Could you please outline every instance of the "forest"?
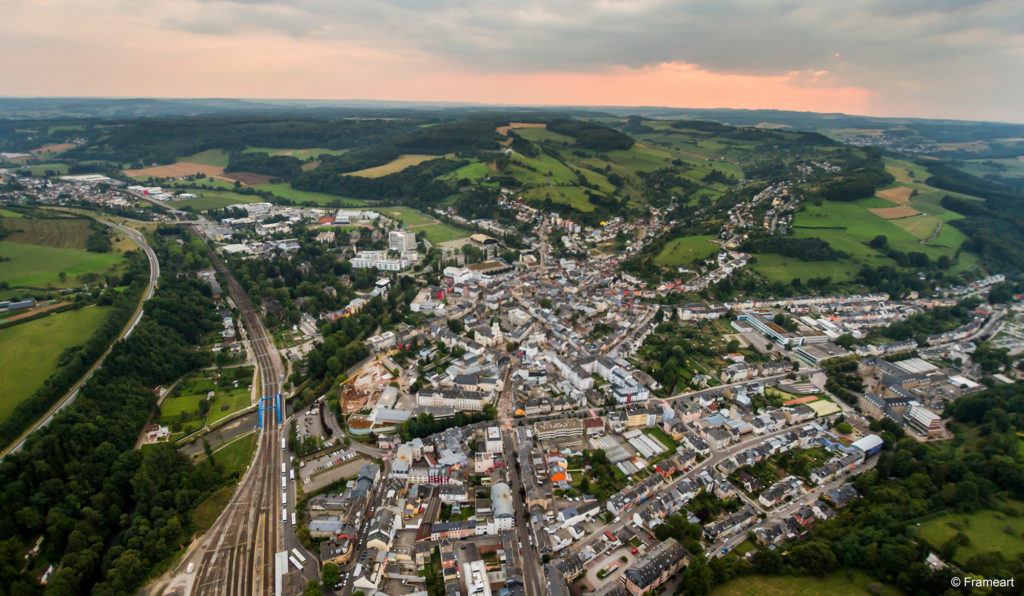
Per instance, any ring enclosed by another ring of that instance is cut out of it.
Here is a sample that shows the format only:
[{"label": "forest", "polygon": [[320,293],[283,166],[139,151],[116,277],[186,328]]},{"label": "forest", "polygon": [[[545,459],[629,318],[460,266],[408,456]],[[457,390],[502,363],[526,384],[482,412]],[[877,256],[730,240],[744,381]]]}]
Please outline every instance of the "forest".
[{"label": "forest", "polygon": [[[217,327],[208,285],[183,266],[186,259],[173,259],[167,249],[176,242],[157,233],[151,241],[163,264],[160,287],[147,305],[145,315],[130,337],[116,344],[102,368],[83,387],[80,396],[47,426],[32,434],[22,450],[0,461],[0,503],[9,514],[0,521],[0,593],[35,595],[43,591],[21,555],[42,536],[41,552],[29,567],[33,571],[52,562],[57,569],[46,587],[47,593],[65,595],[83,594],[114,595],[134,593],[157,563],[169,557],[188,541],[193,531],[190,512],[205,495],[225,481],[219,468],[209,463],[194,465],[167,443],[136,450],[135,440],[155,407],[154,387],[167,384],[194,369],[210,364],[210,354],[192,349],[203,334]],[[191,252],[193,245],[186,242],[182,250]]]}]

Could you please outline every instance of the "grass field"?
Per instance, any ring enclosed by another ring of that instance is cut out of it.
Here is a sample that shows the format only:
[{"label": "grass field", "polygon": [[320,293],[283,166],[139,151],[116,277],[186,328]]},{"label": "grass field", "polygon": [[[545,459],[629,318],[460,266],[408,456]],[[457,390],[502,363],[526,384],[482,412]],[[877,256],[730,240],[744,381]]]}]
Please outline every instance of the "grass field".
[{"label": "grass field", "polygon": [[258,435],[254,433],[234,440],[214,452],[214,461],[218,464],[223,466],[226,474],[242,476],[250,463],[257,444]]},{"label": "grass field", "polygon": [[[817,596],[821,594],[827,594],[831,596],[845,596],[896,595],[900,592],[875,580],[860,570],[842,570],[823,578],[805,577],[749,575],[733,579],[711,591],[712,596]],[[877,591],[868,590],[869,586],[876,587]]]},{"label": "grass field", "polygon": [[589,198],[585,193],[586,189],[576,186],[560,186],[550,187],[543,186],[530,189],[522,194],[527,200],[536,203],[543,202],[550,198],[552,202],[568,204],[577,209],[584,212],[589,212],[594,210],[594,205],[590,202]]},{"label": "grass field", "polygon": [[398,172],[407,168],[432,159],[437,159],[441,156],[433,155],[409,154],[404,154],[389,163],[348,173],[347,175],[375,178]]},{"label": "grass field", "polygon": [[654,262],[660,265],[670,267],[677,267],[691,264],[694,260],[702,260],[714,254],[719,250],[720,246],[711,242],[714,236],[692,236],[673,239],[666,244],[665,248],[654,258]]},{"label": "grass field", "polygon": [[58,359],[62,352],[69,347],[82,345],[104,322],[111,309],[107,307],[88,307],[75,311],[70,311],[52,315],[8,328],[0,328],[0,369],[4,370],[0,378],[0,419],[6,419],[20,402],[32,395],[57,368]]},{"label": "grass field", "polygon": [[6,209],[0,209],[0,218],[23,218],[26,216],[23,214]]},{"label": "grass field", "polygon": [[1024,554],[1024,503],[1017,501],[1003,501],[997,506],[999,510],[1007,509],[1018,512],[1016,517],[1009,516],[1001,511],[989,509],[981,510],[969,514],[951,513],[922,523],[917,529],[918,535],[925,540],[936,549],[940,549],[942,545],[959,533],[965,534],[970,540],[969,545],[960,545],[953,560],[958,564],[962,564],[975,555],[984,552],[1000,552],[1006,557],[1012,559]]},{"label": "grass field", "polygon": [[[94,253],[79,249],[47,247],[21,243],[5,240],[0,243],[0,257],[6,257],[10,259],[0,262],[0,281],[6,281],[12,287],[55,288],[74,287],[80,285],[82,276],[102,273],[118,265],[124,260],[122,256],[112,253]],[[66,273],[66,279],[62,282],[59,277],[60,272]]]},{"label": "grass field", "polygon": [[[799,238],[816,237],[825,240],[835,249],[849,254],[850,258],[836,261],[806,262],[771,254],[758,255],[753,268],[769,280],[786,283],[794,278],[829,277],[836,281],[850,280],[864,263],[873,267],[887,264],[892,265],[892,261],[865,244],[878,235],[885,235],[891,248],[903,252],[921,252],[933,260],[943,255],[954,258],[956,250],[965,239],[964,235],[947,223],[961,216],[938,207],[939,214],[930,199],[919,196],[912,197],[909,206],[929,214],[888,221],[869,210],[889,202],[878,197],[849,202],[824,202],[820,205],[808,204],[805,210],[799,212],[794,220],[793,236]],[[977,264],[976,257],[964,252],[951,271],[959,271]],[[937,229],[939,233],[935,240],[930,239]],[[944,223],[941,229],[937,228],[940,220]]]},{"label": "grass field", "polygon": [[310,158],[317,158],[321,155],[341,155],[348,151],[347,149],[338,150],[322,148],[309,148],[297,149],[279,148],[257,147],[248,147],[243,151],[247,153],[258,152],[266,153],[270,155],[276,155],[296,157],[301,160],[307,160]]},{"label": "grass field", "polygon": [[253,187],[258,190],[265,190],[269,191],[278,197],[294,201],[298,203],[311,202],[317,205],[323,206],[338,203],[344,206],[364,206],[370,203],[367,201],[360,199],[342,197],[323,193],[305,191],[292,188],[288,183],[279,183],[277,184],[261,184]]},{"label": "grass field", "polygon": [[479,162],[475,162],[462,167],[452,173],[445,176],[445,178],[452,178],[456,180],[465,179],[475,182],[484,178],[494,173],[486,163]]},{"label": "grass field", "polygon": [[[245,408],[250,405],[250,387],[252,379],[253,367],[236,367],[222,370],[220,378],[216,378],[216,371],[209,370],[191,374],[181,381],[170,396],[165,399],[160,408],[160,423],[169,425],[192,422],[193,429],[200,425],[196,422],[201,420],[200,403],[207,399],[209,392],[214,393],[206,419],[208,425]],[[233,380],[238,380],[238,388],[233,386]],[[176,434],[172,434],[172,439],[179,438]],[[172,433],[178,432],[172,427]]]},{"label": "grass field", "polygon": [[6,241],[58,248],[73,248],[84,249],[87,245],[87,238],[93,232],[89,227],[89,220],[81,219],[51,219],[27,218],[6,219],[2,223],[3,227],[11,232]]},{"label": "grass field", "polygon": [[385,216],[400,220],[408,227],[432,223],[436,221],[434,217],[430,215],[409,207],[403,206],[385,206],[378,209]]},{"label": "grass field", "polygon": [[54,172],[58,175],[67,175],[69,167],[67,164],[59,163],[42,163],[40,164],[27,164],[19,166],[16,170],[29,170],[33,176],[44,176],[48,170]]},{"label": "grass field", "polygon": [[548,130],[545,128],[536,127],[532,128],[514,128],[515,133],[525,139],[531,141],[550,141],[558,143],[562,143],[572,145],[576,142],[574,138],[563,134]]},{"label": "grass field", "polygon": [[435,223],[409,229],[415,232],[423,232],[431,243],[435,245],[444,242],[469,237],[471,232],[442,223]]}]

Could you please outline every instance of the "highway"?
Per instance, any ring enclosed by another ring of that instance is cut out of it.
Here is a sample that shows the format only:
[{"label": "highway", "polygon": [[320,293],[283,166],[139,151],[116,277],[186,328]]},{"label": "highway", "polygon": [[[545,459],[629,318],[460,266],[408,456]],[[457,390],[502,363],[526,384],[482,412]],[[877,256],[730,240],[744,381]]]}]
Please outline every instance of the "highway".
[{"label": "highway", "polygon": [[[274,410],[263,412],[263,429],[259,436],[256,455],[231,500],[212,527],[184,557],[163,594],[233,595],[271,594],[275,593],[275,553],[283,549],[285,528],[290,528],[290,512],[294,510],[294,492],[289,490],[288,504],[289,522],[282,525],[281,472],[284,465],[284,452],[281,447],[283,429]],[[210,256],[215,268],[225,277],[228,289],[238,308],[257,360],[262,396],[273,396],[281,393],[282,362],[279,354],[249,298],[218,257],[211,251]]]},{"label": "highway", "polygon": [[147,287],[134,314],[118,336],[94,364],[47,413],[26,431],[0,454],[0,459],[10,453],[20,451],[27,437],[37,430],[48,425],[59,412],[75,401],[82,386],[87,382],[103,363],[114,345],[131,334],[143,316],[143,303],[153,296],[158,280],[160,272],[159,262],[155,253],[146,241],[143,235],[139,231],[97,217],[96,220],[120,231],[125,234],[143,249],[149,262],[150,273]]}]

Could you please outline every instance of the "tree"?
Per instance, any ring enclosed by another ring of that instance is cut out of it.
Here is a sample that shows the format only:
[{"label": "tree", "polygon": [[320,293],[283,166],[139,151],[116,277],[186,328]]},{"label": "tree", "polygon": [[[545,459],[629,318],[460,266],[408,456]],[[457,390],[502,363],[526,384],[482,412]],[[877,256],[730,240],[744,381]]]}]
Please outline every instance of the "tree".
[{"label": "tree", "polygon": [[310,579],[307,584],[304,594],[306,596],[323,596],[323,591],[319,583],[314,579]]},{"label": "tree", "polygon": [[740,344],[738,340],[734,339],[729,341],[726,347],[727,352],[732,353],[736,352],[739,348]]},{"label": "tree", "polygon": [[340,570],[337,564],[331,562],[327,562],[322,566],[321,573],[321,579],[324,585],[330,587],[336,585],[340,580]]},{"label": "tree", "polygon": [[888,245],[888,240],[887,236],[881,234],[876,236],[869,242],[869,246],[875,249],[882,249]]}]

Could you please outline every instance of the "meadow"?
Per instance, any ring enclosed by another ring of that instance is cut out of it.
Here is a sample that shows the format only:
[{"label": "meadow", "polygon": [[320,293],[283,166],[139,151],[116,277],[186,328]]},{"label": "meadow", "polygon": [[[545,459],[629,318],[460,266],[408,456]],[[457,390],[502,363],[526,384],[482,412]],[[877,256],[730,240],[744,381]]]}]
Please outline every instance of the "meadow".
[{"label": "meadow", "polygon": [[[204,423],[211,424],[246,408],[251,404],[251,388],[253,366],[222,369],[218,379],[216,370],[210,370],[193,373],[184,378],[160,406],[160,423],[172,426],[172,441],[191,431],[197,429]],[[200,403],[206,400],[210,392],[214,393],[207,415],[202,417]],[[236,388],[233,383],[236,379],[239,384]]]},{"label": "meadow", "polygon": [[347,149],[334,150],[336,149],[316,148],[290,149],[286,148],[252,147],[248,147],[243,151],[247,153],[258,152],[266,153],[269,155],[291,156],[304,161],[312,158],[316,159],[321,155],[340,155],[346,153]]},{"label": "meadow", "polygon": [[[950,539],[961,533],[968,537],[969,544],[958,546],[954,560],[957,564],[963,564],[974,555],[986,552],[999,552],[1008,558],[1016,558],[1024,553],[1024,503],[1017,501],[1003,501],[997,503],[996,508],[979,510],[968,514],[956,513],[949,513],[921,523],[917,530],[917,534],[937,550]],[[1017,514],[1008,515],[1004,511]]]},{"label": "meadow", "polygon": [[859,570],[841,570],[823,578],[792,576],[772,576],[752,575],[742,576],[731,580],[711,591],[711,596],[816,596],[820,594],[828,594],[832,596],[871,596],[898,595],[899,591],[881,583]]},{"label": "meadow", "polygon": [[0,419],[6,419],[20,402],[32,395],[57,369],[60,355],[68,348],[83,345],[105,321],[111,309],[107,307],[86,307],[79,310],[67,311],[13,326],[0,328],[0,369],[4,370],[0,378]]},{"label": "meadow", "polygon": [[288,183],[278,183],[276,184],[261,184],[254,187],[255,189],[269,191],[277,197],[286,199],[300,203],[310,202],[320,206],[327,206],[337,204],[348,207],[366,206],[370,202],[360,199],[342,197],[323,193],[300,190],[292,188]]},{"label": "meadow", "polygon": [[673,267],[688,266],[696,260],[702,260],[716,253],[721,248],[718,244],[711,242],[714,236],[688,236],[674,239],[668,242],[660,253],[654,257],[654,262],[662,266]]},{"label": "meadow", "polygon": [[[133,244],[126,247],[122,244],[116,245],[114,251],[106,253],[94,253],[85,250],[88,237],[92,232],[87,219],[59,218],[8,217],[0,218],[0,224],[11,233],[0,244],[0,257],[6,257],[0,264],[0,281],[7,282],[10,287],[33,287],[37,288],[58,287],[74,287],[80,285],[82,276],[103,273],[119,265],[123,259],[120,253],[126,248],[135,248]],[[59,279],[62,271],[65,275],[65,280]]]}]

